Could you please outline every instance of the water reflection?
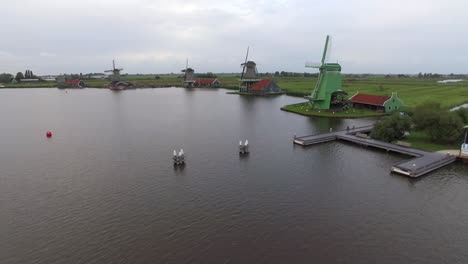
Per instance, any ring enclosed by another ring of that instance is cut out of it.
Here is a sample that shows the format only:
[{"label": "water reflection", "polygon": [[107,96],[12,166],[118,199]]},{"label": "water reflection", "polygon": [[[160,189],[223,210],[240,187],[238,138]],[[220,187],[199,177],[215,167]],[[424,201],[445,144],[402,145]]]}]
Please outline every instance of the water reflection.
[{"label": "water reflection", "polygon": [[[87,89],[72,91],[66,94],[56,89],[0,89],[0,112],[4,129],[0,138],[0,211],[1,243],[0,259],[7,263],[59,263],[85,262],[117,263],[130,259],[135,263],[184,263],[224,263],[227,255],[231,263],[268,263],[309,262],[312,258],[324,263],[333,263],[345,259],[351,263],[394,263],[406,258],[412,263],[467,263],[466,246],[468,242],[468,211],[464,209],[468,198],[468,166],[459,163],[436,171],[416,180],[390,174],[391,166],[409,158],[404,156],[341,142],[331,142],[309,147],[300,147],[292,144],[293,133],[300,136],[366,124],[372,121],[308,118],[279,110],[281,106],[305,100],[286,96],[261,98],[226,94],[226,90],[194,90],[162,88],[114,92],[103,89]],[[174,167],[171,159],[173,150],[181,148],[188,152],[187,165]],[[249,155],[239,156],[238,143],[248,139],[251,147]],[[53,141],[44,141],[44,131],[49,128],[54,132]]]}]

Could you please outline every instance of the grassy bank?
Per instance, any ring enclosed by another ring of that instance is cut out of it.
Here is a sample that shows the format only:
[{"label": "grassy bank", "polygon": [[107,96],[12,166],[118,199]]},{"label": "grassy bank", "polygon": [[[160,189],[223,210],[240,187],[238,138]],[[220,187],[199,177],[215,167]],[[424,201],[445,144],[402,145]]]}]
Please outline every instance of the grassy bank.
[{"label": "grassy bank", "polygon": [[415,148],[424,150],[429,151],[436,151],[445,150],[456,149],[456,150],[460,149],[462,143],[458,144],[445,144],[437,143],[433,142],[427,134],[423,132],[419,131],[411,132],[411,134],[403,140],[406,142],[411,143],[411,146]]},{"label": "grassy bank", "polygon": [[[397,92],[399,97],[403,100],[406,107],[412,108],[422,103],[432,101],[441,103],[443,108],[451,108],[468,102],[468,81],[453,83],[437,83],[438,79],[430,79],[411,77],[403,78],[376,76],[368,76],[370,77],[355,78],[345,77],[343,80],[343,89],[351,96],[357,92],[379,95],[391,95],[392,92]],[[277,78],[277,83],[290,95],[302,96],[309,95],[316,83],[316,78]]]},{"label": "grassy bank", "polygon": [[289,105],[282,107],[281,110],[287,111],[307,116],[321,117],[334,118],[359,118],[368,117],[383,116],[385,113],[380,113],[364,109],[351,109],[347,111],[336,112],[330,111],[319,111],[312,109],[309,103],[306,102],[304,103]]},{"label": "grassy bank", "polygon": [[[457,106],[468,102],[468,81],[453,83],[437,83],[438,79],[431,79],[411,77],[405,78],[374,76],[366,77],[344,77],[343,82],[343,89],[351,96],[357,92],[381,95],[391,95],[392,92],[397,92],[399,97],[404,101],[406,107],[412,108],[419,104],[430,101],[440,102],[445,109]],[[302,97],[310,94],[317,81],[316,77],[273,77],[275,81],[288,95]],[[155,76],[141,75],[123,75],[121,80],[134,83],[136,87],[169,87],[173,86],[178,87],[182,87],[182,79],[176,75],[161,75],[157,80]],[[239,88],[239,76],[232,74],[224,74],[217,77],[221,83],[221,87],[234,90]],[[37,83],[2,84],[6,87],[15,88],[42,87],[56,87],[55,82],[43,82]],[[109,82],[108,80],[84,80],[87,87],[106,88]]]}]

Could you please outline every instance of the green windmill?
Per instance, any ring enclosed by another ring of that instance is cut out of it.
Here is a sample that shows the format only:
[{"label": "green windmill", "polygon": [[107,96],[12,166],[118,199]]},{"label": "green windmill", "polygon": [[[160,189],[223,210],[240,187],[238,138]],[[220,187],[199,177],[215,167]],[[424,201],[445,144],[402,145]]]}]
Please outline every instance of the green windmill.
[{"label": "green windmill", "polygon": [[312,108],[322,110],[327,110],[336,105],[337,106],[344,104],[345,100],[346,93],[342,89],[341,66],[337,63],[327,63],[325,62],[330,43],[330,36],[327,35],[324,49],[321,62],[320,64],[314,64],[306,63],[306,67],[319,69],[319,73],[317,82],[311,96],[306,96],[310,103]]}]

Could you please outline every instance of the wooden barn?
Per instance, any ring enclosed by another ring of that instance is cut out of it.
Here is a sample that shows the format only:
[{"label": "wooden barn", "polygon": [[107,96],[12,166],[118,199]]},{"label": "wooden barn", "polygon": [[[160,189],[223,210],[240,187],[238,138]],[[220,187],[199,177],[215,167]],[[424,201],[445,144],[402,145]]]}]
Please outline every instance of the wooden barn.
[{"label": "wooden barn", "polygon": [[220,82],[218,79],[214,78],[206,78],[204,79],[196,79],[193,84],[193,87],[219,87],[221,83]]},{"label": "wooden barn", "polygon": [[354,108],[364,108],[380,112],[390,113],[399,110],[403,106],[403,102],[398,98],[396,93],[392,93],[392,96],[383,96],[358,93],[357,93],[349,99],[352,104]]},{"label": "wooden barn", "polygon": [[56,81],[57,83],[57,87],[61,89],[66,88],[83,88],[85,87],[85,83],[80,79],[69,79],[69,76],[61,75],[59,76],[58,76]]},{"label": "wooden barn", "polygon": [[257,95],[277,94],[281,94],[281,89],[273,80],[269,79],[261,79],[260,81],[252,83],[248,88],[247,90],[251,93]]},{"label": "wooden barn", "polygon": [[66,80],[65,83],[65,87],[72,88],[83,88],[85,87],[85,83],[81,80],[79,79],[69,79],[71,80]]}]

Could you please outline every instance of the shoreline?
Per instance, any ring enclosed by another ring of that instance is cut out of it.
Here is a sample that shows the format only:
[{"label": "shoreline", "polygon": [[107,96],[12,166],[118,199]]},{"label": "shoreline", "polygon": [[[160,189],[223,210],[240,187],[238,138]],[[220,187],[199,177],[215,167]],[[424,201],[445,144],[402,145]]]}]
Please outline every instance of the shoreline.
[{"label": "shoreline", "polygon": [[[352,112],[327,112],[329,111],[318,112],[311,109],[308,111],[310,107],[307,101],[300,103],[282,106],[280,110],[310,117],[329,118],[357,119],[362,118],[377,117],[381,117],[387,115],[384,113],[380,113],[376,112],[359,110],[357,113],[354,108]],[[304,105],[306,107],[305,112],[303,109]],[[301,108],[298,107],[301,106]]]}]

